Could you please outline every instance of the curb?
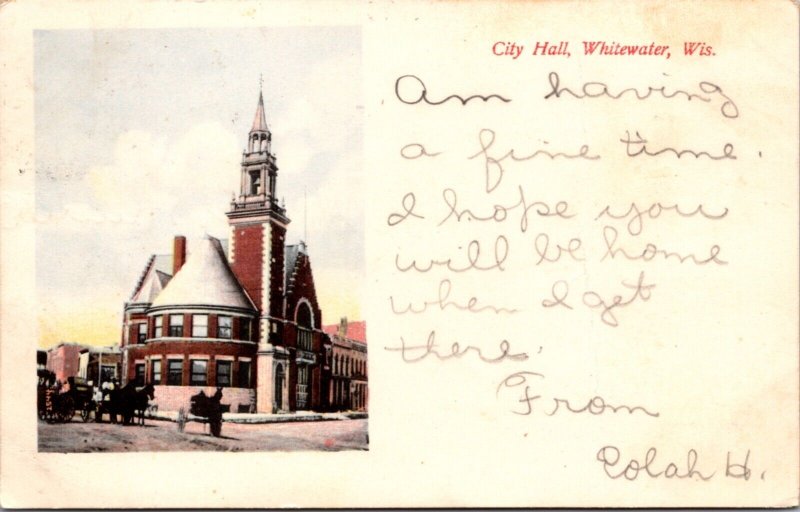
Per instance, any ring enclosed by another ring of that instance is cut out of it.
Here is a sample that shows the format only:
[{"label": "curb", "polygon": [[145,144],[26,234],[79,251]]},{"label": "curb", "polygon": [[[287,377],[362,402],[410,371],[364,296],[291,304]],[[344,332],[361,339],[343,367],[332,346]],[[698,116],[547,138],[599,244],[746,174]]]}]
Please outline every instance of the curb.
[{"label": "curb", "polygon": [[[341,412],[339,413],[314,413],[258,414],[236,413],[223,413],[222,418],[224,422],[242,424],[266,424],[300,422],[329,421],[337,421],[359,419],[368,419],[368,412]],[[172,411],[166,412],[159,411],[155,412],[146,412],[145,417],[150,419],[166,421],[177,422],[178,418],[178,412]],[[206,418],[188,414],[188,421],[206,422]]]}]

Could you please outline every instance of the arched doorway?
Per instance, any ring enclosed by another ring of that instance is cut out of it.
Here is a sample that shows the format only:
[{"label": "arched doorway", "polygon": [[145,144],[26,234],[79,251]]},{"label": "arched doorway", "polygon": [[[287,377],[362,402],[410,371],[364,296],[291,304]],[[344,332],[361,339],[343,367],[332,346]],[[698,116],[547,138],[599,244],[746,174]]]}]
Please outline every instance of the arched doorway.
[{"label": "arched doorway", "polygon": [[274,389],[275,399],[275,406],[276,410],[281,410],[283,407],[283,390],[285,378],[285,373],[282,365],[278,364],[276,368],[275,375],[275,385]]}]

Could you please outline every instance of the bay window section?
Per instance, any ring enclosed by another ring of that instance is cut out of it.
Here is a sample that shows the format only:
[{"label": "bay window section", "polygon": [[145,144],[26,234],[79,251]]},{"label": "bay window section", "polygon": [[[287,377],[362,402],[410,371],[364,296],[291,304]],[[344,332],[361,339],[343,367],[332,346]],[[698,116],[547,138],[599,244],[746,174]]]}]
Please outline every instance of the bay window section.
[{"label": "bay window section", "polygon": [[167,385],[182,385],[182,379],[183,361],[179,359],[169,360],[168,364]]},{"label": "bay window section", "polygon": [[202,314],[196,314],[192,316],[192,337],[201,338],[208,337],[208,315]]},{"label": "bay window section", "polygon": [[184,316],[181,314],[174,314],[169,316],[169,337],[181,337],[183,334],[183,324]]},{"label": "bay window section", "polygon": [[220,387],[230,387],[231,383],[232,361],[222,360],[217,360],[216,363],[216,376],[217,380],[216,385]]},{"label": "bay window section", "polygon": [[223,339],[232,339],[232,317],[226,316],[219,316],[218,318],[217,337]]},{"label": "bay window section", "polygon": [[191,360],[191,386],[203,386],[207,385],[207,372],[208,360]]},{"label": "bay window section", "polygon": [[242,317],[240,320],[240,332],[239,339],[246,341],[250,341],[251,335],[251,319]]},{"label": "bay window section", "polygon": [[163,316],[158,315],[154,319],[154,338],[159,338],[162,336]]}]

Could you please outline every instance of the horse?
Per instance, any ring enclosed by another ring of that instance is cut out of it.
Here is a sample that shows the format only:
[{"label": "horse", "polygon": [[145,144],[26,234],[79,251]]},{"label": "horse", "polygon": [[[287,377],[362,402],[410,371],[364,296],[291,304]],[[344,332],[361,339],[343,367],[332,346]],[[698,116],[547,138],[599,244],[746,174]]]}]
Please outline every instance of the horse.
[{"label": "horse", "polygon": [[139,425],[144,426],[145,424],[145,413],[148,408],[149,400],[154,400],[154,385],[150,383],[143,388],[137,391],[133,398],[134,402],[134,414],[138,417]]},{"label": "horse", "polygon": [[113,390],[103,387],[101,392],[103,397],[100,402],[96,404],[95,419],[96,422],[101,423],[104,414],[109,414],[109,421],[113,424],[117,424],[117,417],[120,412],[120,399],[119,401],[120,391],[119,386],[115,385]]},{"label": "horse", "polygon": [[120,391],[117,397],[117,410],[121,413],[123,425],[128,425],[132,423],[138,410],[139,425],[144,425],[144,413],[147,408],[149,399],[154,399],[154,385],[148,384],[140,390],[137,390],[134,382],[128,382]]}]

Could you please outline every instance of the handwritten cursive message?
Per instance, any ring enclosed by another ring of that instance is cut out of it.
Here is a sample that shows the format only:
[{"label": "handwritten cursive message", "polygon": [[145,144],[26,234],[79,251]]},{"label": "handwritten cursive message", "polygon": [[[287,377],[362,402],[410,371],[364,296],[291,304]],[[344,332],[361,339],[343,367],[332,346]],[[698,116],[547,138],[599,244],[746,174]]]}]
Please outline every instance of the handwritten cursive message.
[{"label": "handwritten cursive message", "polygon": [[[582,77],[555,69],[543,69],[522,95],[513,93],[499,79],[494,86],[452,89],[412,69],[386,84],[392,99],[425,136],[408,135],[401,129],[394,140],[394,167],[409,178],[391,193],[396,199],[383,205],[384,227],[395,241],[389,268],[397,283],[384,303],[400,330],[382,346],[398,363],[433,367],[461,365],[486,369],[469,378],[486,384],[485,393],[497,403],[495,414],[532,422],[568,421],[655,425],[680,413],[653,393],[641,393],[634,381],[621,386],[608,376],[608,391],[601,385],[579,388],[564,384],[575,378],[587,378],[563,362],[564,346],[578,342],[552,334],[576,331],[576,325],[589,334],[580,351],[616,345],[621,362],[637,331],[675,317],[675,296],[691,297],[704,278],[713,279],[736,263],[736,255],[728,250],[723,232],[738,212],[723,196],[701,191],[690,195],[672,190],[668,180],[692,179],[695,172],[725,174],[749,148],[735,137],[693,138],[670,129],[670,109],[677,105],[698,124],[737,124],[743,113],[727,84],[712,75],[691,81],[672,76],[671,82],[691,85],[627,83],[614,75]],[[740,451],[732,447],[722,468],[689,446],[682,460],[665,460],[655,446],[638,455],[611,439],[586,458],[600,464],[602,475],[612,480],[683,479],[705,482],[721,476],[749,481],[752,471],[749,450],[740,462]],[[620,116],[621,122],[606,125],[584,117],[583,105],[604,103],[604,111]],[[503,115],[534,118],[540,110],[558,118],[558,123],[518,121],[512,125],[501,122]],[[519,59],[525,47],[510,44],[494,45],[497,51]],[[633,106],[654,113],[650,118],[623,116]],[[431,119],[440,120],[439,131],[420,129]],[[641,337],[641,343],[653,343],[658,331]],[[653,172],[663,185],[651,187]],[[541,328],[550,333],[545,339],[536,335]]]}]

